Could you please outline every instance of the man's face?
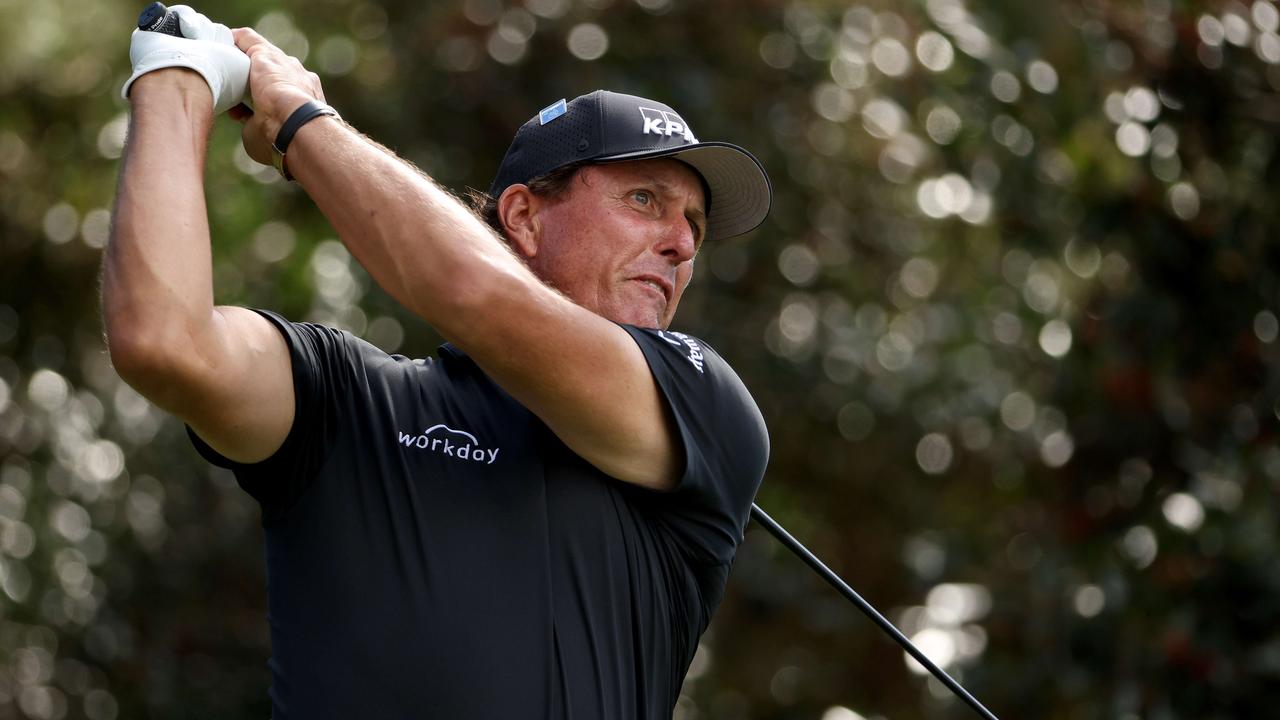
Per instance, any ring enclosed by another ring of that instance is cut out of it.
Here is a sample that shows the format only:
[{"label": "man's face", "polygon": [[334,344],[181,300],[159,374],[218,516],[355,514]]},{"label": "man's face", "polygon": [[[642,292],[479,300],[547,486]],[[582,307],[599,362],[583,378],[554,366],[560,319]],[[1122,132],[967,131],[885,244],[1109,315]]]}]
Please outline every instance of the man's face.
[{"label": "man's face", "polygon": [[705,200],[701,182],[693,170],[681,162],[666,158],[586,166],[576,174],[564,195],[544,202],[537,211],[537,252],[528,262],[537,275],[580,305],[612,321],[651,328],[667,328],[692,274],[692,263],[706,229]]}]

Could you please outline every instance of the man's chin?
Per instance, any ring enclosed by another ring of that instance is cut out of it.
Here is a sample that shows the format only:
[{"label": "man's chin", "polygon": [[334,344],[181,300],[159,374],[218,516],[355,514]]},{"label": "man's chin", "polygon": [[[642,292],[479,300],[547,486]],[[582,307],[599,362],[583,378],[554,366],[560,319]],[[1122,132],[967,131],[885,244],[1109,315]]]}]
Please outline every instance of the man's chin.
[{"label": "man's chin", "polygon": [[648,318],[640,318],[629,321],[624,321],[624,324],[628,324],[647,329],[665,330],[668,324],[659,316],[655,316]]},{"label": "man's chin", "polygon": [[666,317],[666,303],[644,303],[633,306],[620,314],[624,319],[619,322],[649,329],[665,329],[670,322],[670,318]]}]

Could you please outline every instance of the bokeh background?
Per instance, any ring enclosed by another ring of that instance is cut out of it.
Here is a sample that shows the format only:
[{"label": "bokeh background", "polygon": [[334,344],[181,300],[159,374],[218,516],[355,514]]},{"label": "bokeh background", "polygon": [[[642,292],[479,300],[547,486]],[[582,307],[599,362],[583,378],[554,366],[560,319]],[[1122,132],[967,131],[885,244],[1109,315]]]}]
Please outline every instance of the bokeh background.
[{"label": "bokeh background", "polygon": [[[736,366],[769,420],[774,454],[759,501],[1003,718],[1274,718],[1280,699],[1280,562],[1277,558],[1280,235],[1280,12],[1271,0],[985,0],[466,0],[460,2],[230,1],[200,8],[228,25],[252,25],[317,71],[344,118],[453,188],[486,187],[515,127],[548,103],[600,87],[653,96],[677,107],[701,136],[751,147],[771,172],[777,196],[770,220],[750,236],[705,247],[676,327],[706,339]],[[141,3],[0,0],[0,718],[265,718],[269,713],[264,577],[258,510],[226,474],[199,461],[178,425],[119,381],[104,350],[96,285],[127,122],[128,35]],[[862,616],[754,526],[741,549],[723,606],[705,637],[675,712],[676,719],[971,718]],[[304,194],[244,156],[232,121],[216,127],[207,174],[218,299],[340,325],[393,352],[432,354],[438,336],[389,300],[351,259]]]}]

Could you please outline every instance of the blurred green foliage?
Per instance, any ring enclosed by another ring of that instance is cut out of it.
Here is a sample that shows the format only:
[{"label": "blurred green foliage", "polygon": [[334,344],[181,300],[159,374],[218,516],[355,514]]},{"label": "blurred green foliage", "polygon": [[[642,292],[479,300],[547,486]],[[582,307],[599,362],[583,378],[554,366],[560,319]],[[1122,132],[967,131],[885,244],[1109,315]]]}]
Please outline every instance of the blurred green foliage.
[{"label": "blurred green foliage", "polygon": [[[1269,716],[1280,689],[1280,568],[1276,555],[1280,373],[1280,219],[1275,189],[1280,178],[1280,14],[1272,0],[1083,2],[672,0],[469,0],[441,3],[235,0],[200,9],[228,25],[252,25],[322,74],[327,98],[355,125],[453,188],[485,188],[515,128],[545,104],[601,87],[656,97],[678,108],[703,137],[750,147],[770,169],[777,195],[771,219],[752,235],[706,248],[677,325],[717,346],[751,387],[770,424],[774,454],[760,502],[1002,716],[1053,718],[1224,718]],[[198,460],[179,427],[118,380],[103,349],[96,285],[129,108],[120,96],[135,5],[0,0],[0,718],[263,718],[269,713],[264,581],[257,510],[229,476]],[[725,604],[705,638],[675,713],[677,718],[969,717],[968,711],[900,659],[902,652],[755,528],[740,551]],[[438,337],[370,284],[303,193],[244,157],[234,122],[218,122],[207,173],[218,301],[259,306],[348,328],[391,351],[429,355]]]}]

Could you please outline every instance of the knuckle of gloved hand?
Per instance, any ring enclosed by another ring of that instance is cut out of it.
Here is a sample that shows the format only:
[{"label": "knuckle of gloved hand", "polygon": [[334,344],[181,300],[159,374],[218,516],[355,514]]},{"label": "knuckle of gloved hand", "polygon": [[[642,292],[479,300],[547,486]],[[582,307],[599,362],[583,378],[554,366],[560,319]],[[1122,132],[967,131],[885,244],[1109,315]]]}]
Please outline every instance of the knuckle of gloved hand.
[{"label": "knuckle of gloved hand", "polygon": [[[176,6],[170,9],[178,13],[179,23],[183,36],[190,39],[203,40],[209,35],[213,25],[207,17],[185,6]],[[188,12],[178,12],[185,7]]]}]

